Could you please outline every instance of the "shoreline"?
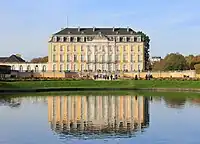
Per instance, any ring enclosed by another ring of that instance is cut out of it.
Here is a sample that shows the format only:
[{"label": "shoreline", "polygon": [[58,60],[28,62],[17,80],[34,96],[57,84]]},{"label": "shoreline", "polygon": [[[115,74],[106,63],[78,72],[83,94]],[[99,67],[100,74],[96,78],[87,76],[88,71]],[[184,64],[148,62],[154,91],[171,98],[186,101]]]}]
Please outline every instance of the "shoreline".
[{"label": "shoreline", "polygon": [[0,89],[0,94],[17,93],[30,93],[37,92],[35,93],[46,92],[71,92],[78,91],[83,92],[98,91],[102,91],[100,92],[107,91],[142,91],[159,92],[200,92],[200,88],[71,88],[67,87],[69,88],[35,88],[17,89],[13,88],[7,89],[9,88],[4,89]]}]

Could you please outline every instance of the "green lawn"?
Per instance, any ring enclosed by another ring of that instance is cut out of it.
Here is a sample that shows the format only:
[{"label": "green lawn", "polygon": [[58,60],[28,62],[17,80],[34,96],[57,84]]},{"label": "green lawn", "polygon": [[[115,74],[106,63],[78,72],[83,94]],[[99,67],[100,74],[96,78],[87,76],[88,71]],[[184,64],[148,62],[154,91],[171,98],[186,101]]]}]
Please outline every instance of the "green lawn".
[{"label": "green lawn", "polygon": [[145,80],[129,80],[109,81],[103,81],[83,80],[79,80],[69,81],[66,80],[62,81],[27,81],[7,82],[0,82],[0,89],[8,89],[6,88],[16,89],[23,88],[21,89],[40,88],[87,88],[200,88],[200,82],[198,81],[194,81],[168,80],[149,80],[151,81]]}]

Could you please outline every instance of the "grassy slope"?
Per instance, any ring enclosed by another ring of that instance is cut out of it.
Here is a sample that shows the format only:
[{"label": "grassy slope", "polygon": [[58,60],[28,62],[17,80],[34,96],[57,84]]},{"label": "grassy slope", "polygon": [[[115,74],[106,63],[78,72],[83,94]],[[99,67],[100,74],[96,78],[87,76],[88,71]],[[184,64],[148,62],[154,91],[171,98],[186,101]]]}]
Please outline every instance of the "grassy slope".
[{"label": "grassy slope", "polygon": [[103,81],[83,80],[79,80],[81,81],[75,80],[77,81],[28,81],[8,82],[0,82],[0,89],[7,88],[17,88],[15,89],[22,88],[53,88],[57,87],[84,88],[109,88],[200,88],[200,82],[198,81],[187,81],[167,80],[152,80],[148,81],[144,80],[136,80],[138,81],[132,80],[110,81]]}]

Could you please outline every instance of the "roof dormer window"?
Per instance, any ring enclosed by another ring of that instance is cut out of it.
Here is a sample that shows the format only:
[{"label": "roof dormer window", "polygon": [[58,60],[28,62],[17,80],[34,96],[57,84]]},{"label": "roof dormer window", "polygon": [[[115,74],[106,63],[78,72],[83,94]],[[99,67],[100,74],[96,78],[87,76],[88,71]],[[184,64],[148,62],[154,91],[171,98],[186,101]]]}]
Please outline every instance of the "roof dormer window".
[{"label": "roof dormer window", "polygon": [[77,37],[74,37],[74,42],[77,42]]},{"label": "roof dormer window", "polygon": [[81,42],[84,42],[85,41],[85,37],[81,37]]},{"label": "roof dormer window", "polygon": [[127,41],[127,37],[123,37],[123,42],[126,42]]},{"label": "roof dormer window", "polygon": [[56,42],[57,42],[57,36],[54,36],[53,41]]},{"label": "roof dormer window", "polygon": [[120,36],[116,37],[116,41],[119,42],[120,42],[120,37],[118,37]]},{"label": "roof dormer window", "polygon": [[64,37],[62,37],[64,36],[60,37],[60,41],[63,42],[64,42]]},{"label": "roof dormer window", "polygon": [[141,37],[139,35],[137,38],[137,42],[141,42]]},{"label": "roof dormer window", "polygon": [[67,37],[67,42],[70,42],[71,41],[71,37]]}]

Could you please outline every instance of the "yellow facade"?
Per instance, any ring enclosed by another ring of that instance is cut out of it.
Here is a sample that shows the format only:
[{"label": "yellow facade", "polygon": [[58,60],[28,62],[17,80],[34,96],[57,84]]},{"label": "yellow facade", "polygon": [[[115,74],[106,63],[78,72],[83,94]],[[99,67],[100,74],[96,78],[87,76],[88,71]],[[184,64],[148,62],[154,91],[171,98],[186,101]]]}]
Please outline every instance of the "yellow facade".
[{"label": "yellow facade", "polygon": [[[131,42],[131,38],[135,38],[142,39],[140,35],[130,33],[127,29],[127,34],[123,35],[119,33],[114,35],[111,28],[109,32],[108,30],[108,35],[104,35],[103,31],[98,33],[93,34],[92,36],[86,33],[87,31],[83,35],[82,33],[74,35],[70,34],[69,31],[72,30],[73,33],[75,29],[68,28],[64,30],[69,33],[60,35],[56,34],[50,38],[48,50],[49,50],[49,70],[58,71],[63,71],[67,70],[80,72],[81,71],[90,71],[95,72],[99,70],[102,71],[112,72],[121,71],[129,71],[127,72],[136,71],[141,71],[145,70],[145,62],[144,43],[140,40],[136,41],[132,41]],[[70,39],[69,41],[65,40],[61,41],[60,38]],[[77,41],[77,39],[81,39],[82,37],[85,41]],[[116,59],[117,55],[119,58],[119,60]],[[121,39],[125,38],[125,41],[121,40]],[[118,41],[117,40],[118,36],[120,40]],[[109,35],[110,32],[113,35]],[[130,40],[126,40],[128,37]],[[131,61],[131,56],[133,57]],[[91,40],[87,39],[91,38]],[[119,48],[119,50],[116,49]]]}]

